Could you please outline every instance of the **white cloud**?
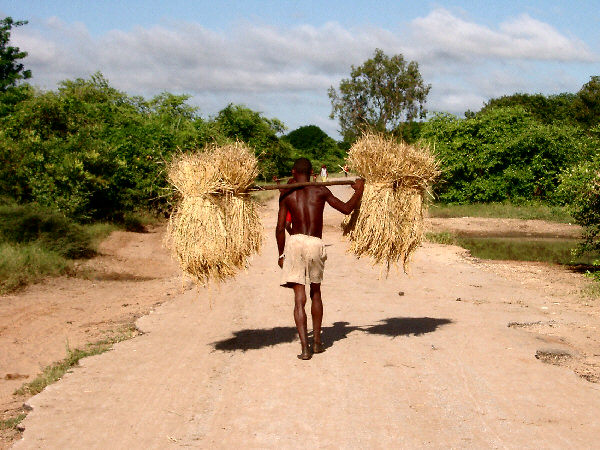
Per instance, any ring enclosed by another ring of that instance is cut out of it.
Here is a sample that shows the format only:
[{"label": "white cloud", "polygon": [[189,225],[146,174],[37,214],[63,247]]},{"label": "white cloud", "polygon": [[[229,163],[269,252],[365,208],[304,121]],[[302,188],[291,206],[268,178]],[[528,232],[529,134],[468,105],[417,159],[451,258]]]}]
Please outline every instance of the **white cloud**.
[{"label": "white cloud", "polygon": [[465,60],[475,57],[480,58],[508,60],[514,59],[560,61],[576,61],[591,62],[597,59],[590,51],[583,42],[568,38],[549,25],[525,15],[500,24],[498,30],[464,20],[443,9],[436,9],[425,17],[415,19],[412,24],[414,35],[422,45],[420,50],[430,58]]},{"label": "white cloud", "polygon": [[33,71],[35,84],[51,89],[62,79],[88,76],[97,70],[102,71],[115,87],[133,94],[152,95],[164,90],[189,93],[198,102],[203,113],[213,113],[230,102],[239,102],[260,110],[270,117],[283,110],[291,111],[282,118],[292,127],[320,120],[319,126],[328,120],[329,108],[326,89],[349,75],[351,65],[358,65],[371,56],[375,48],[381,48],[388,54],[402,53],[409,59],[417,59],[427,82],[433,84],[428,109],[456,112],[479,108],[482,102],[498,93],[540,89],[514,75],[516,65],[536,65],[550,63],[589,63],[597,60],[583,42],[565,36],[549,25],[524,15],[500,24],[494,29],[456,16],[444,9],[436,9],[424,17],[414,19],[403,35],[375,27],[346,29],[334,21],[320,26],[303,25],[285,29],[244,23],[227,32],[210,30],[196,23],[174,26],[136,27],[128,31],[113,30],[99,37],[92,36],[82,23],[68,24],[57,18],[49,18],[43,28],[21,27],[13,31],[13,42],[30,53],[24,64]]}]

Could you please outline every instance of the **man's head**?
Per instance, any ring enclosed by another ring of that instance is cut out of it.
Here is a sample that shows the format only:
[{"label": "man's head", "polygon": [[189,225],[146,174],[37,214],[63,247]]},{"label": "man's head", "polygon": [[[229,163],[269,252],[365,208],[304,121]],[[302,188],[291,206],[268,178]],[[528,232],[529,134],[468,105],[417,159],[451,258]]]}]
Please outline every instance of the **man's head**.
[{"label": "man's head", "polygon": [[310,161],[306,158],[300,158],[295,161],[291,172],[295,175],[305,175],[309,179],[312,172],[312,165]]}]

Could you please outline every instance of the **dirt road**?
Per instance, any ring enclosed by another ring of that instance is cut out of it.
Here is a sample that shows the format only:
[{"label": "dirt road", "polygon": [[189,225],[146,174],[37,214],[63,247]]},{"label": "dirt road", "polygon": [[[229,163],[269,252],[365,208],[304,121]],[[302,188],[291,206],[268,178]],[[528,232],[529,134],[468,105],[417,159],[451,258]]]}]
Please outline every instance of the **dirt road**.
[{"label": "dirt road", "polygon": [[[598,305],[580,295],[577,275],[560,273],[555,284],[549,281],[553,269],[540,265],[523,266],[523,270],[473,260],[457,247],[427,244],[416,253],[411,275],[395,274],[384,280],[377,280],[378,270],[345,254],[346,245],[337,229],[341,216],[328,210],[324,238],[329,256],[323,290],[325,308],[324,340],[328,350],[309,361],[298,361],[299,344],[293,326],[291,292],[278,287],[277,253],[272,235],[275,203],[266,208],[266,246],[247,272],[218,289],[186,290],[136,322],[145,334],[117,345],[110,352],[83,360],[81,366],[27,402],[34,408],[22,424],[27,429],[14,448],[171,448],[188,446],[207,448],[417,448],[421,447],[448,448],[588,448],[596,446],[599,438],[600,385],[592,382],[599,370]],[[165,270],[157,257],[148,261],[148,270]],[[135,294],[123,291],[123,302]]]}]

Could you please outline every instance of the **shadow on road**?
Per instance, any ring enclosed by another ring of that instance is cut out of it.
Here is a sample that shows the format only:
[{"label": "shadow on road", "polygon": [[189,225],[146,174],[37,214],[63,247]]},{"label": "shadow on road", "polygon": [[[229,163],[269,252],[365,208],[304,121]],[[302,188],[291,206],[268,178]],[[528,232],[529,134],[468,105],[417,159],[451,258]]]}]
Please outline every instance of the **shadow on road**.
[{"label": "shadow on road", "polygon": [[[411,335],[417,336],[435,331],[438,326],[452,323],[451,319],[444,319],[425,317],[413,318],[409,317],[385,318],[375,325],[363,326],[352,326],[347,322],[335,322],[331,327],[322,327],[322,339],[325,347],[331,347],[334,343],[347,337],[350,332],[359,331],[393,337]],[[235,351],[243,351],[259,349],[280,344],[293,342],[297,337],[296,327],[273,327],[275,328],[246,329],[233,332],[233,337],[212,343],[215,350],[230,352]]]}]

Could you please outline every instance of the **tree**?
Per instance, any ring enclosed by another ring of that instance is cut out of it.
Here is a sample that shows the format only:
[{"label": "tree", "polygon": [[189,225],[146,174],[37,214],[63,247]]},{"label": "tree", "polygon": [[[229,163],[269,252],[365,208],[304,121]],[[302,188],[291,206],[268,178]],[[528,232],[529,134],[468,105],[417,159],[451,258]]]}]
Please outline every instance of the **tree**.
[{"label": "tree", "polygon": [[315,167],[323,164],[332,167],[337,167],[338,164],[343,164],[346,153],[343,149],[338,146],[337,142],[325,133],[322,129],[315,125],[301,126],[281,139],[290,143],[297,151],[295,157],[306,157],[310,159]]},{"label": "tree", "polygon": [[559,183],[558,175],[569,166],[590,156],[597,147],[597,141],[586,139],[586,133],[580,128],[562,123],[550,125],[539,122],[521,106],[494,108],[467,119],[460,119],[454,116],[439,114],[424,123],[421,137],[435,145],[437,155],[443,163],[443,177],[435,187],[439,199],[444,202],[489,202],[535,200],[553,200]]},{"label": "tree", "polygon": [[[536,94],[517,93],[490,99],[477,114],[485,114],[492,109],[521,106],[536,119],[545,124],[554,124],[558,122],[575,122],[573,115],[573,109],[576,98],[576,94],[570,93],[564,93],[546,96],[542,94]],[[474,113],[469,112],[464,114],[469,119],[469,114],[473,115]]]},{"label": "tree", "polygon": [[320,157],[323,155],[331,152],[337,150],[337,143],[322,130],[322,129],[315,125],[301,126],[284,137],[284,138],[292,144],[297,149],[306,152],[308,156],[315,157]]},{"label": "tree", "polygon": [[[600,155],[595,155],[595,157],[584,161],[564,171],[560,177],[561,183],[558,190],[559,198],[565,203],[576,222],[584,228],[582,235],[582,241],[578,247],[578,253],[592,252],[597,253],[600,249]],[[590,130],[593,136],[600,136],[600,127]],[[600,272],[596,272],[596,277],[600,279]]]},{"label": "tree", "polygon": [[592,127],[600,123],[600,76],[592,76],[589,82],[583,85],[578,93],[574,103],[574,113],[577,120],[583,125],[588,127]]},{"label": "tree", "polygon": [[28,23],[27,21],[15,21],[10,17],[6,17],[0,21],[0,92],[4,92],[10,87],[16,86],[17,81],[21,79],[27,79],[31,78],[31,70],[24,70],[24,65],[16,62],[26,57],[28,52],[20,51],[19,47],[9,46],[11,30],[13,26],[16,27],[24,25]]},{"label": "tree", "polygon": [[269,179],[273,176],[287,174],[291,168],[291,144],[280,140],[277,134],[285,131],[285,125],[278,119],[268,119],[259,112],[254,111],[242,105],[230,104],[219,112],[215,119],[220,134],[230,139],[240,140],[246,143],[255,150],[258,158],[261,175],[264,179]]},{"label": "tree", "polygon": [[431,85],[425,84],[419,71],[418,63],[414,61],[406,62],[401,54],[387,57],[382,50],[376,49],[373,57],[357,68],[352,66],[350,79],[344,79],[340,82],[339,93],[333,86],[327,91],[332,103],[331,119],[338,117],[342,133],[346,141],[353,141],[359,133],[368,127],[382,132],[394,130],[403,122],[425,117],[426,111],[424,107]]}]

